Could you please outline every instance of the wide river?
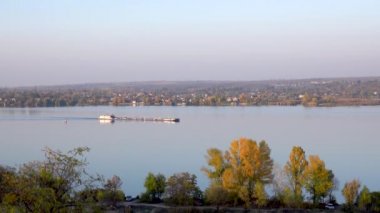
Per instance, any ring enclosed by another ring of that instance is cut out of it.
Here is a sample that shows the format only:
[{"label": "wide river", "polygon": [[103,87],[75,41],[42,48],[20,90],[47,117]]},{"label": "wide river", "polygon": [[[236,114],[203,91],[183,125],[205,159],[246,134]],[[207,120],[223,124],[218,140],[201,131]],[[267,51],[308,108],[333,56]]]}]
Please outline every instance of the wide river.
[{"label": "wide river", "polygon": [[[0,164],[14,166],[30,161],[43,159],[42,148],[47,147],[66,151],[82,145],[92,148],[86,157],[90,164],[88,168],[91,173],[99,173],[108,178],[115,174],[121,177],[126,195],[137,195],[144,190],[143,183],[148,172],[162,173],[168,176],[174,173],[186,171],[197,175],[199,185],[203,190],[208,184],[208,178],[199,170],[206,165],[205,155],[208,148],[214,147],[226,150],[232,140],[241,137],[247,137],[258,141],[266,139],[272,151],[271,156],[277,164],[283,166],[286,162],[293,146],[302,146],[308,155],[317,154],[335,174],[339,181],[341,189],[345,181],[357,178],[372,190],[380,190],[380,107],[346,107],[324,108],[284,107],[113,107],[101,107],[37,108],[9,109],[11,108],[0,108]],[[101,124],[96,118],[101,114],[112,114],[120,116],[177,117],[181,119],[181,123],[173,124],[150,122],[117,121],[112,124]],[[340,190],[335,194],[341,198]]]}]

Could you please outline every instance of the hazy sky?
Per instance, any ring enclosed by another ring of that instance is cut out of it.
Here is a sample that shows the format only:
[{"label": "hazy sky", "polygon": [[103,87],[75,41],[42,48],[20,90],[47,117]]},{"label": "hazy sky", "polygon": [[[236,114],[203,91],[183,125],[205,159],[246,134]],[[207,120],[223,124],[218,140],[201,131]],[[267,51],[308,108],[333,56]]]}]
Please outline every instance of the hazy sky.
[{"label": "hazy sky", "polygon": [[42,85],[97,82],[163,80],[250,80],[354,76],[380,76],[380,0],[227,0],[70,0],[0,0],[0,86]]}]

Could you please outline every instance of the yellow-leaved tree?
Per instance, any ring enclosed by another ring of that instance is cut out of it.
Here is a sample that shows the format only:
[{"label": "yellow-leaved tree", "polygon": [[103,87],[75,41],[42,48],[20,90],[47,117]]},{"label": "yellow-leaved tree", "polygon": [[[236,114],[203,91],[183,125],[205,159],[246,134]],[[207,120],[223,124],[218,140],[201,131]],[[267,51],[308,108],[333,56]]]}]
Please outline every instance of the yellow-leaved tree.
[{"label": "yellow-leaved tree", "polygon": [[302,192],[302,188],[304,183],[305,177],[305,170],[308,165],[308,164],[304,150],[300,147],[298,146],[294,146],[290,154],[289,159],[287,163],[284,168],[284,170],[289,179],[291,190],[293,194],[292,195],[292,199],[299,208],[303,200]]},{"label": "yellow-leaved tree", "polygon": [[345,184],[342,190],[342,193],[346,201],[346,206],[347,204],[348,209],[352,210],[353,206],[357,199],[359,194],[360,185],[361,185],[359,180],[357,179],[355,179],[351,181],[346,183]]},{"label": "yellow-leaved tree", "polygon": [[221,150],[214,148],[212,148],[207,150],[207,155],[206,157],[208,165],[210,168],[203,167],[202,170],[208,177],[213,183],[215,185],[221,185],[222,181],[222,176],[227,166]]},{"label": "yellow-leaved tree", "polygon": [[231,144],[229,150],[225,153],[226,166],[222,176],[222,186],[242,200],[248,206],[254,204],[261,206],[265,205],[266,198],[267,196],[265,192],[264,186],[272,181],[273,177],[272,173],[273,161],[270,157],[270,149],[265,141],[260,142],[258,145],[256,141],[245,138],[241,138],[238,140],[234,140]]},{"label": "yellow-leaved tree", "polygon": [[310,155],[308,165],[305,170],[305,188],[310,194],[312,198],[314,205],[317,205],[321,198],[326,197],[330,191],[334,188],[334,175],[332,171],[327,169],[323,160],[322,160],[316,155]]}]

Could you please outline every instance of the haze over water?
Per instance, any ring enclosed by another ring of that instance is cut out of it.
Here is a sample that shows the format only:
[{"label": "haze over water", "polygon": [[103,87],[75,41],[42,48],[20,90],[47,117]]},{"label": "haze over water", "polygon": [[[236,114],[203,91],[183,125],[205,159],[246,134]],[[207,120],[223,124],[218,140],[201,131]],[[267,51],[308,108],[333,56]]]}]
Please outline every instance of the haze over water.
[{"label": "haze over water", "polygon": [[168,0],[142,1],[138,0],[80,0],[33,0],[6,1],[2,0],[0,8],[0,86],[25,86],[104,82],[165,80],[254,80],[335,77],[370,76],[380,76],[380,0],[316,0],[312,1],[298,0],[207,0],[178,1]]},{"label": "haze over water", "polygon": [[[380,107],[345,107],[323,108],[306,108],[300,107],[85,107],[14,109],[0,108],[0,148],[1,164],[16,166],[29,161],[43,159],[42,149],[46,146],[64,151],[80,146],[87,146],[91,148],[88,158],[90,171],[99,173],[108,178],[115,174],[121,177],[124,183],[123,188],[128,195],[137,195],[144,190],[143,183],[148,172],[161,172],[168,176],[176,172],[188,171],[197,175],[202,190],[208,185],[208,179],[200,171],[201,167],[206,165],[205,155],[208,148],[214,147],[224,150],[228,148],[231,140],[241,137],[248,137],[258,141],[266,140],[272,150],[272,156],[275,162],[283,166],[287,160],[292,147],[297,145],[303,147],[307,155],[317,154],[325,161],[327,168],[332,169],[339,181],[341,188],[345,182],[354,178],[358,178],[373,191],[380,190],[378,166],[380,145],[379,140]],[[182,121],[176,125],[156,122],[133,122],[117,121],[113,124],[100,124],[95,118],[104,113],[113,113],[120,116],[177,117]],[[334,193],[341,199],[340,190]]]}]

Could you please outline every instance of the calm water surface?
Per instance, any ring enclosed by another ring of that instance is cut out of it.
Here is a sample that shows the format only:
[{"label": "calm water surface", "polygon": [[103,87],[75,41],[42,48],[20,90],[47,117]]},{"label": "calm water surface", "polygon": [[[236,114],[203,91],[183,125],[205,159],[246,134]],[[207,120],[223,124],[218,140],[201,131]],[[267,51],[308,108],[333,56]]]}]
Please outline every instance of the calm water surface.
[{"label": "calm water surface", "polygon": [[[347,107],[325,108],[281,107],[69,107],[71,108],[0,109],[0,164],[16,166],[28,161],[44,159],[41,150],[46,146],[64,151],[80,146],[87,146],[92,149],[87,156],[90,171],[102,174],[107,178],[115,174],[121,177],[124,183],[122,188],[130,195],[136,195],[143,191],[143,182],[148,172],[159,172],[169,175],[178,172],[186,171],[196,174],[202,190],[208,185],[208,180],[199,169],[207,163],[204,157],[207,149],[211,147],[227,149],[231,140],[241,137],[247,137],[257,140],[266,140],[271,148],[274,161],[280,165],[284,165],[293,146],[298,145],[303,147],[307,154],[318,154],[325,162],[328,168],[332,169],[339,180],[341,187],[347,180],[358,178],[372,190],[380,190],[380,174],[379,170],[380,154],[380,107]],[[177,117],[181,119],[181,123],[173,124],[146,122],[127,122],[117,121],[113,124],[100,124],[95,118],[104,113],[126,116],[167,117]]]}]

